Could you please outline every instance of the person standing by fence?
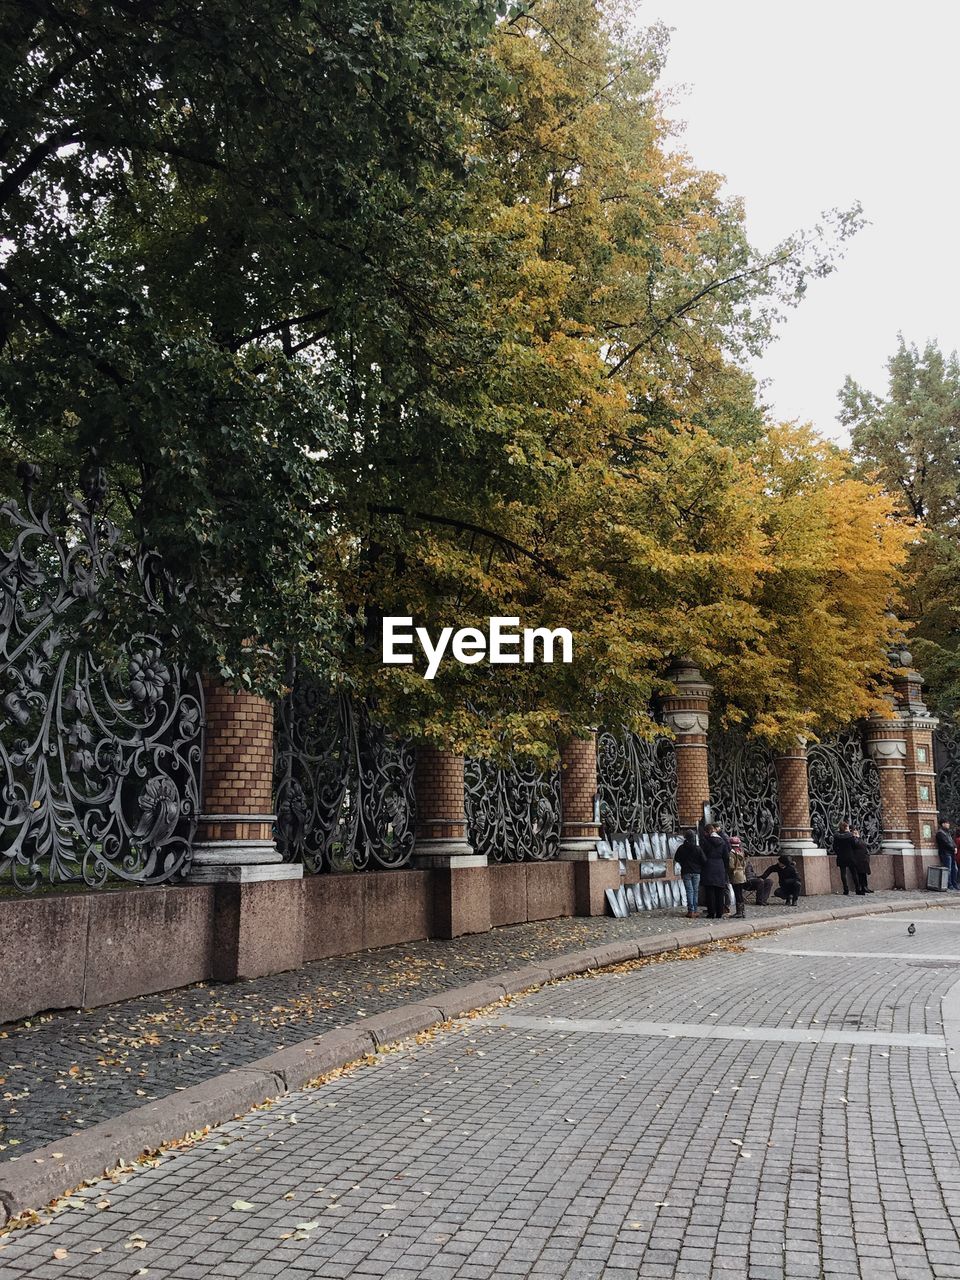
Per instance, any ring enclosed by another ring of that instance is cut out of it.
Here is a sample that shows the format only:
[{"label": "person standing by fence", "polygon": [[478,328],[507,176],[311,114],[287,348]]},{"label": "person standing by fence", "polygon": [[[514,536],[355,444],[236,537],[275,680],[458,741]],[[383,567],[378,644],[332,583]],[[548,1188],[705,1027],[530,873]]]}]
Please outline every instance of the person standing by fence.
[{"label": "person standing by fence", "polygon": [[849,857],[849,866],[854,879],[855,891],[859,897],[871,892],[868,886],[868,878],[870,874],[870,852],[858,829],[854,828],[851,833],[853,837]]},{"label": "person standing by fence", "polygon": [[708,919],[723,919],[727,902],[727,888],[730,878],[729,841],[720,835],[716,826],[710,823],[706,828],[701,845],[704,858],[702,881],[705,891]]},{"label": "person standing by fence", "polygon": [[956,890],[960,885],[956,860],[956,846],[954,838],[951,832],[951,824],[948,820],[944,819],[940,821],[936,835],[936,839],[938,855],[941,866],[947,869],[949,873],[948,888]]},{"label": "person standing by fence", "polygon": [[687,918],[696,919],[699,914],[698,905],[700,881],[704,863],[704,856],[693,829],[687,829],[683,831],[684,840],[674,853],[674,858],[680,867],[687,907]]},{"label": "person standing by fence", "polygon": [[842,821],[833,836],[833,852],[837,859],[837,863],[844,895],[849,895],[848,873],[851,869],[851,858],[854,841],[849,822]]},{"label": "person standing by fence", "polygon": [[745,918],[745,902],[744,895],[747,878],[746,869],[746,862],[741,840],[738,836],[730,836],[729,870],[730,880],[734,893],[736,918]]}]

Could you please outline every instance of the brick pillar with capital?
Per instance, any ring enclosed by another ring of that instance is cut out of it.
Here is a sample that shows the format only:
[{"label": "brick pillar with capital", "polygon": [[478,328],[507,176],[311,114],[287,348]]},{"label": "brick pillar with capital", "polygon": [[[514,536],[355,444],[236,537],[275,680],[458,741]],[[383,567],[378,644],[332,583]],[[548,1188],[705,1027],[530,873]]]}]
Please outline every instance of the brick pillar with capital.
[{"label": "brick pillar with capital", "polygon": [[696,828],[703,815],[703,807],[710,799],[707,738],[712,687],[704,678],[696,665],[688,660],[681,660],[674,664],[669,673],[676,689],[662,698],[662,716],[664,724],[674,732],[677,767],[677,807],[680,826]]},{"label": "brick pillar with capital", "polygon": [[598,859],[597,842],[602,833],[598,818],[598,785],[596,732],[586,737],[569,739],[560,751],[561,826],[558,860],[574,862],[575,914],[583,916],[604,915],[606,910],[605,889],[617,889],[620,884],[619,862]]},{"label": "brick pillar with capital", "polygon": [[257,977],[298,967],[303,962],[303,865],[284,862],[273,837],[273,744],[274,710],[268,700],[247,691],[235,691],[216,678],[203,678],[205,717],[201,813],[187,883],[214,885],[214,946],[213,975],[218,981]]},{"label": "brick pillar with capital", "polygon": [[[880,789],[882,833],[881,854],[890,858],[892,869],[892,883],[896,888],[911,889],[918,887],[916,859],[907,813],[906,769],[907,749],[906,737],[907,722],[896,713],[889,718],[875,716],[866,721],[864,734],[865,748],[877,767]],[[891,710],[895,713],[899,709],[891,698]]]},{"label": "brick pillar with capital", "polygon": [[904,721],[906,814],[909,836],[914,846],[917,882],[921,886],[925,885],[926,868],[938,865],[936,834],[938,815],[933,744],[933,733],[940,721],[927,709],[922,696],[922,675],[909,666],[909,654],[905,654],[906,661],[894,671],[893,684],[898,714]]},{"label": "brick pillar with capital", "polygon": [[806,895],[827,894],[831,892],[830,862],[826,850],[816,845],[811,827],[806,743],[804,739],[798,739],[791,746],[779,749],[775,754],[774,761],[777,778],[780,815],[779,847],[782,853],[786,853],[796,861]]},{"label": "brick pillar with capital", "polygon": [[423,743],[417,746],[414,780],[417,814],[414,865],[431,873],[433,909],[432,933],[436,936],[448,938],[489,930],[491,926],[489,886],[486,855],[476,855],[468,841],[464,797],[464,757],[449,750]]}]

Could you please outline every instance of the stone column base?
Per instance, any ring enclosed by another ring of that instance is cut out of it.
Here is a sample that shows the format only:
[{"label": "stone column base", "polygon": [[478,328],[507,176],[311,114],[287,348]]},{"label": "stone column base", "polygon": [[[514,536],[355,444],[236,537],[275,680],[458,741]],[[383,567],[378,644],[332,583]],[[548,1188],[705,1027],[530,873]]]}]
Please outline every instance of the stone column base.
[{"label": "stone column base", "polygon": [[[916,849],[913,861],[914,865],[916,882],[913,887],[926,889],[926,878],[927,870],[931,867],[937,867],[941,865],[937,851],[928,849]],[[905,864],[907,860],[903,859]]]},{"label": "stone column base", "polygon": [[831,859],[826,850],[817,846],[812,839],[780,840],[779,846],[780,852],[789,856],[796,862],[805,896],[826,895],[832,893],[831,876]]},{"label": "stone column base", "polygon": [[447,939],[474,933],[488,932],[491,928],[490,882],[486,856],[475,856],[466,864],[454,860],[423,865],[431,865],[432,936]]},{"label": "stone column base", "polygon": [[597,850],[597,837],[567,837],[560,840],[557,857],[562,861],[585,862],[596,862],[599,857]]},{"label": "stone column base", "polygon": [[605,890],[609,888],[615,890],[619,888],[621,881],[618,862],[595,858],[575,860],[574,871],[574,892],[575,912],[576,916],[603,916],[606,912]]},{"label": "stone column base", "polygon": [[416,841],[412,863],[414,867],[421,869],[478,868],[488,866],[488,860],[486,854],[475,854],[472,847],[465,839],[421,838]]},{"label": "stone column base", "polygon": [[285,863],[273,841],[244,841],[202,842],[195,844],[190,869],[184,880],[189,884],[241,884],[278,880],[299,880],[303,878],[303,866],[298,863]]},{"label": "stone column base", "polygon": [[906,840],[884,840],[881,844],[881,853],[888,856],[893,870],[893,886],[898,889],[915,889],[921,886],[917,852],[911,842]]},{"label": "stone column base", "polygon": [[304,883],[302,879],[302,866],[285,864],[292,871],[299,871],[301,875],[252,883],[245,879],[216,882],[214,937],[212,972],[216,981],[230,981],[253,978],[299,968],[304,962]]}]

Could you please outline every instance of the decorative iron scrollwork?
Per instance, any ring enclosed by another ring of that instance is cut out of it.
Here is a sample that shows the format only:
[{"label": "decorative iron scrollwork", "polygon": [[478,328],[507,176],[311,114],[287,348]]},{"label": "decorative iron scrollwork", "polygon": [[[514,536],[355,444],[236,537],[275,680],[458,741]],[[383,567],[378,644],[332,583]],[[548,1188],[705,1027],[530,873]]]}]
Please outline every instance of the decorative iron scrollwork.
[{"label": "decorative iron scrollwork", "polygon": [[468,838],[476,853],[486,855],[491,862],[545,861],[557,857],[560,837],[560,773],[558,767],[546,772],[535,762],[517,762],[505,768],[490,761],[469,758],[465,761],[464,786]]},{"label": "decorative iron scrollwork", "polygon": [[367,707],[357,706],[346,693],[331,693],[309,675],[297,674],[290,693],[277,706],[275,740],[275,794],[278,845],[286,861],[302,861],[310,872],[397,868],[410,861],[415,838],[414,755],[412,744],[389,738],[372,718]]},{"label": "decorative iron scrollwork", "polygon": [[107,490],[104,472],[97,466],[84,473],[85,498],[66,496],[62,517],[55,524],[49,506],[38,512],[31,493],[37,469],[21,467],[26,493],[25,510],[11,500],[0,507],[16,533],[11,547],[0,552],[0,875],[26,891],[45,883],[81,882],[96,888],[113,879],[151,884],[169,880],[188,865],[199,807],[203,711],[201,684],[164,658],[160,641],[150,633],[133,636],[108,659],[97,653],[94,643],[101,614],[99,596],[105,580],[122,574],[128,589],[137,591],[145,618],[162,621],[154,557],[122,547],[119,528],[97,509]]},{"label": "decorative iron scrollwork", "polygon": [[882,839],[881,799],[879,774],[876,765],[864,752],[861,735],[858,729],[851,729],[832,738],[810,746],[807,753],[811,823],[815,842],[822,848],[832,849],[833,835],[840,821],[846,821],[860,830],[863,839],[872,853],[880,850]]},{"label": "decorative iron scrollwork", "polygon": [[672,740],[665,737],[645,739],[627,731],[615,732],[605,729],[597,735],[598,788],[601,826],[608,837],[621,832],[633,833],[659,831],[671,832],[678,830],[676,751]]},{"label": "decorative iron scrollwork", "polygon": [[960,725],[942,722],[934,733],[934,757],[936,772],[936,793],[940,817],[950,820],[956,830],[960,824]]},{"label": "decorative iron scrollwork", "polygon": [[740,838],[747,856],[775,856],[779,846],[780,812],[777,779],[772,750],[763,743],[732,731],[712,734],[708,740],[708,764],[711,804],[714,821],[725,831]]}]

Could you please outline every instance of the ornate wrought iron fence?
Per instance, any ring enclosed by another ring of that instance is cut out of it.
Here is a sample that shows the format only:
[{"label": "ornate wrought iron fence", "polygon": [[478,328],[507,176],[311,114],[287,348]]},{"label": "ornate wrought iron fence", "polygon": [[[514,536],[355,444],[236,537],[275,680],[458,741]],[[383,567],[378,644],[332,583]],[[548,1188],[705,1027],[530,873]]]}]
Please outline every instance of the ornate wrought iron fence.
[{"label": "ornate wrought iron fence", "polygon": [[664,737],[645,739],[626,731],[616,732],[604,728],[597,736],[598,787],[601,824],[607,837],[622,832],[671,832],[678,830],[676,751],[672,740]]},{"label": "ornate wrought iron fence", "polygon": [[275,796],[278,846],[287,861],[302,861],[310,872],[397,868],[409,862],[415,839],[414,754],[411,744],[391,739],[375,722],[367,709],[343,693],[332,693],[307,674],[296,674],[291,691],[277,707],[275,725]]},{"label": "ornate wrought iron fence", "polygon": [[820,847],[832,849],[833,833],[840,821],[846,820],[859,829],[866,844],[874,853],[880,850],[882,838],[882,824],[879,774],[875,763],[865,755],[860,730],[855,728],[809,747],[807,755],[811,817],[814,838]]},{"label": "ornate wrought iron fence", "polygon": [[488,760],[469,759],[465,761],[465,801],[469,840],[476,853],[487,855],[490,861],[501,862],[542,861],[556,857],[559,849],[561,809],[559,768],[545,771],[534,762],[520,762],[504,768]]},{"label": "ornate wrought iron fence", "polygon": [[780,821],[779,795],[773,753],[767,745],[732,731],[712,734],[708,742],[708,763],[712,812],[715,820],[725,831],[741,838],[747,856],[775,856],[778,850]]},{"label": "ornate wrought iron fence", "polygon": [[[123,546],[119,528],[99,510],[107,484],[99,468],[87,473],[83,496],[57,496],[57,514],[33,501],[34,468],[24,468],[25,504],[9,501],[0,506],[0,518],[14,528],[13,543],[0,552],[0,877],[27,891],[45,883],[79,882],[96,888],[112,880],[158,883],[170,879],[188,865],[199,806],[203,708],[200,682],[164,658],[160,641],[150,632],[161,624],[163,611],[156,588],[154,558]],[[118,576],[139,596],[147,626],[108,658],[97,654],[97,632],[103,583]]]},{"label": "ornate wrought iron fence", "polygon": [[934,757],[936,772],[936,791],[939,814],[953,823],[955,830],[960,823],[960,725],[943,721],[934,733]]}]

